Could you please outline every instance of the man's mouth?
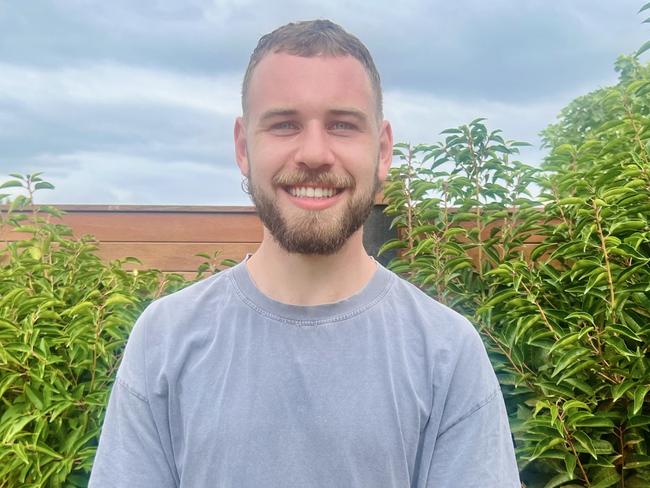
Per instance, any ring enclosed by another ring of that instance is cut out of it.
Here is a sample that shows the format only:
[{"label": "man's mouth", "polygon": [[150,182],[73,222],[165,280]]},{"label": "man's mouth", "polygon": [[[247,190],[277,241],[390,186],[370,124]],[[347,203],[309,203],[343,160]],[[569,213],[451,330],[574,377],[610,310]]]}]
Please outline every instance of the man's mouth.
[{"label": "man's mouth", "polygon": [[311,186],[289,186],[284,189],[292,196],[300,198],[330,198],[342,192],[342,188],[312,186]]}]

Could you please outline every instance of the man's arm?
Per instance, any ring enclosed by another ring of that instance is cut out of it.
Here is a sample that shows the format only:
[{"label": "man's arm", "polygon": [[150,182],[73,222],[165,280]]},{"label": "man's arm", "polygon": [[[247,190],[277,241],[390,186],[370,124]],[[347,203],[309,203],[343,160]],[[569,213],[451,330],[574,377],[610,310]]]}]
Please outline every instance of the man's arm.
[{"label": "man's arm", "polygon": [[123,358],[111,394],[90,478],[89,488],[171,488],[177,486],[171,459],[163,447],[159,430],[154,419],[146,386],[146,311],[137,322],[129,338]]},{"label": "man's arm", "polygon": [[468,413],[456,423],[440,433],[435,442],[435,448],[427,479],[427,488],[457,487],[470,488],[521,488],[506,412],[500,390],[496,390],[482,405],[477,405],[477,409]]},{"label": "man's arm", "polygon": [[466,323],[467,327],[458,327],[457,355],[447,354],[438,358],[439,372],[435,379],[434,392],[434,410],[441,413],[425,430],[425,444],[433,448],[429,466],[422,466],[423,471],[427,473],[425,487],[430,488],[456,487],[471,488],[520,488],[520,481],[506,409],[500,387],[484,346],[479,335],[471,325]]}]

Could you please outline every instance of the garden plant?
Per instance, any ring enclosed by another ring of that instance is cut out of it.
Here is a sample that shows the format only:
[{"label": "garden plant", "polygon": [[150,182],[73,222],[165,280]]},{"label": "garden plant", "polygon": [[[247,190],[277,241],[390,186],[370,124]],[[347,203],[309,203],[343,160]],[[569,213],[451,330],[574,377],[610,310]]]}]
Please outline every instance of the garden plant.
[{"label": "garden plant", "polygon": [[401,253],[389,266],[446,305],[466,315],[474,323],[483,338],[500,381],[509,412],[523,484],[527,487],[617,487],[638,488],[650,486],[650,201],[650,69],[633,56],[618,59],[619,83],[575,100],[543,134],[551,153],[539,170],[515,159],[522,144],[505,140],[499,131],[490,131],[481,118],[459,128],[444,130],[445,141],[430,145],[397,144],[395,152],[402,164],[392,169],[385,195],[399,238],[387,242],[382,250],[398,249]]},{"label": "garden plant", "polygon": [[129,271],[123,266],[133,258],[106,263],[96,255],[97,243],[91,236],[74,238],[69,228],[55,222],[59,211],[50,207],[31,206],[34,193],[54,187],[38,174],[24,176],[15,175],[0,188],[20,187],[23,191],[1,213],[0,231],[4,239],[20,236],[15,242],[4,241],[0,257],[0,487],[86,487],[108,396],[126,340],[135,320],[150,300],[189,284],[181,275],[164,274],[155,270]]}]

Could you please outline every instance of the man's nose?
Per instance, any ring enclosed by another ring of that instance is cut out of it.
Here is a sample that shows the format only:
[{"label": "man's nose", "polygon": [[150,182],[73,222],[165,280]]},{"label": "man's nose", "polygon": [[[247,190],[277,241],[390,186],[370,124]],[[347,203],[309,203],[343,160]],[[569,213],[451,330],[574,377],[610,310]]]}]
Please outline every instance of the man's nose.
[{"label": "man's nose", "polygon": [[317,168],[324,165],[329,165],[333,164],[333,157],[330,145],[329,135],[326,128],[319,124],[314,123],[306,126],[303,131],[299,140],[299,146],[296,155],[296,163],[305,165],[311,168]]}]

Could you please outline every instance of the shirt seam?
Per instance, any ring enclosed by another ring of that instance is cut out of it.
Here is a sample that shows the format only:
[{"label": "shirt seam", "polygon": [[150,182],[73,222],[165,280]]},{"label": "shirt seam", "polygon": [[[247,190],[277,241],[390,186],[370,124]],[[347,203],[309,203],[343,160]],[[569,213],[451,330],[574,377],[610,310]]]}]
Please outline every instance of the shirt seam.
[{"label": "shirt seam", "polygon": [[457,425],[472,416],[484,407],[490,403],[496,398],[499,391],[499,387],[496,387],[486,399],[476,405],[465,414],[460,417],[442,431],[437,435],[437,439],[439,439]]},{"label": "shirt seam", "polygon": [[115,381],[121,386],[129,393],[137,398],[147,404],[149,404],[149,403],[145,396],[140,393],[136,390],[124,380],[118,376]]},{"label": "shirt seam", "polygon": [[135,389],[132,393],[145,402],[148,407],[151,414],[152,422],[158,438],[164,458],[175,484],[178,485],[178,477],[175,463],[172,456],[172,460],[169,459],[165,450],[162,446],[162,442],[161,435],[156,422],[154,418],[152,408],[148,398],[149,389],[147,372],[150,370],[147,363],[148,339],[148,327],[146,327],[147,323],[143,322],[143,333],[144,347],[142,351],[142,359],[144,367],[143,375],[144,381],[145,396],[141,398]]},{"label": "shirt seam", "polygon": [[320,319],[308,320],[293,319],[275,314],[257,305],[256,303],[246,296],[239,286],[233,272],[229,276],[236,294],[242,302],[257,313],[267,318],[284,323],[300,326],[317,326],[341,322],[349,319],[373,307],[388,294],[393,285],[395,280],[389,279],[383,290],[372,300],[355,309],[348,312]]},{"label": "shirt seam", "polygon": [[147,373],[148,369],[147,359],[148,341],[148,327],[146,327],[146,322],[142,324],[143,328],[143,338],[144,346],[142,349],[142,360],[144,368],[143,372],[144,388],[144,392],[145,398],[148,398],[148,391],[149,393]]}]

